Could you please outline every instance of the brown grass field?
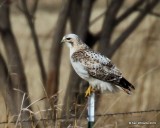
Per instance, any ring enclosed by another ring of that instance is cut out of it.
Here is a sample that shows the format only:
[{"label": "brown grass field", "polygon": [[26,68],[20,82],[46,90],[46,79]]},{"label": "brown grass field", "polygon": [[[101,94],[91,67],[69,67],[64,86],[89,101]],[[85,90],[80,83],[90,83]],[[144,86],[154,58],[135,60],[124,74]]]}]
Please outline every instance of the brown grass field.
[{"label": "brown grass field", "polygon": [[[115,113],[122,113],[138,111],[156,110],[160,109],[160,83],[159,85],[160,77],[160,18],[151,15],[147,15],[147,16],[143,21],[116,52],[112,58],[112,60],[116,65],[122,72],[127,79],[134,84],[136,89],[131,96],[126,95],[125,93],[121,92],[114,94],[106,93],[102,94],[100,100],[95,102],[99,104],[97,109],[96,114]],[[12,27],[17,40],[20,51],[22,56],[29,87],[29,95],[32,102],[36,101],[44,96],[44,92],[39,69],[36,58],[35,51],[32,41],[29,28],[28,27],[24,15],[13,5],[11,12],[11,17]],[[50,0],[40,4],[36,16],[36,29],[39,39],[44,63],[46,68],[48,68],[49,56],[52,40],[52,36],[54,32],[54,28],[58,16],[59,10],[58,6],[62,4],[60,2],[54,5],[49,6]],[[153,112],[130,114],[123,114],[103,116],[96,116],[95,128],[140,128],[140,127],[147,128],[160,128],[160,116],[159,112]],[[59,100],[59,107],[63,106],[63,101],[69,74],[70,67],[69,56],[69,49],[64,46],[63,49],[63,53],[61,62],[60,75]],[[4,100],[2,96],[0,96],[0,122],[5,122],[8,118],[12,120],[12,117],[8,117],[7,107]],[[127,25],[131,23],[132,19],[136,16],[138,12],[136,12],[127,19],[114,31],[114,35],[113,40],[122,32]],[[92,14],[91,20],[104,11],[104,5],[98,2],[98,5],[94,7],[94,10]],[[39,101],[32,106],[34,111],[45,110],[45,105],[43,101]],[[99,31],[103,18],[102,18],[97,22],[90,27],[91,31],[95,32],[95,33]],[[129,121],[134,122],[142,121],[143,122],[156,122],[156,125],[141,125],[133,124],[129,125]],[[87,121],[84,117],[84,119],[77,119],[77,126],[82,128],[87,126]],[[4,49],[0,39],[0,52],[6,57]],[[13,125],[0,123],[0,128],[8,127],[12,127]],[[71,32],[68,24],[66,33]],[[37,113],[37,120],[42,116]],[[62,111],[59,109],[59,113]],[[86,111],[84,108],[84,114]],[[52,126],[47,126],[49,128]]]}]

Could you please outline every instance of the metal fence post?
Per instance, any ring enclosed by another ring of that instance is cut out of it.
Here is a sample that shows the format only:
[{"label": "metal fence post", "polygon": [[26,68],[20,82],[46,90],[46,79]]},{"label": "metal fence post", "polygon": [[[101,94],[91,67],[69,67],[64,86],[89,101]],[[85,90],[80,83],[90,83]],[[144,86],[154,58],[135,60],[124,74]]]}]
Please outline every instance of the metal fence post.
[{"label": "metal fence post", "polygon": [[92,93],[88,98],[88,128],[93,128],[95,117],[94,118],[95,114],[95,93]]}]

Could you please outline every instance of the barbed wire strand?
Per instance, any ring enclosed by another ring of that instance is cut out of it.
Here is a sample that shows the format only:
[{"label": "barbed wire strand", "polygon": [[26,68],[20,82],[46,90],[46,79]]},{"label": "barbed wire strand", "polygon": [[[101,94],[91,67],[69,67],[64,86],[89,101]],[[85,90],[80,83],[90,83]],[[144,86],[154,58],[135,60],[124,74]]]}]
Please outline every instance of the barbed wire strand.
[{"label": "barbed wire strand", "polygon": [[[140,114],[149,113],[156,112],[160,112],[160,109],[156,109],[158,110],[150,110],[138,111],[128,112],[116,113],[112,113],[100,114],[96,114],[95,117],[99,117],[114,116],[127,115]],[[32,122],[47,121],[51,121],[52,120],[53,122],[53,118],[43,118],[41,119],[29,120],[25,120],[11,121],[6,121],[0,122],[0,124],[11,124],[12,123],[13,124],[17,122],[17,123],[24,122]],[[75,119],[76,116],[73,116],[67,119],[63,117],[55,119],[61,121],[63,122],[64,120],[65,122],[68,121]],[[88,118],[86,116],[82,116],[85,118],[85,117]]]}]

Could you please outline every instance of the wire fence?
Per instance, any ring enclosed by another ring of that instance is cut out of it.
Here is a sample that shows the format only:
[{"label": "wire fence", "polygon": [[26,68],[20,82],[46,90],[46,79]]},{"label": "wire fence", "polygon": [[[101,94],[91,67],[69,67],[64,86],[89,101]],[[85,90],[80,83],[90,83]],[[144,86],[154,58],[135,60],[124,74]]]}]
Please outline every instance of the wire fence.
[{"label": "wire fence", "polygon": [[[97,114],[94,116],[98,118],[99,117],[117,116],[126,115],[131,115],[133,116],[135,114],[139,114],[152,113],[156,113],[156,114],[160,112],[160,109],[154,109],[156,110],[151,110],[137,111],[129,112],[115,113],[109,113],[101,114]],[[7,124],[11,123],[14,124],[18,122],[18,123],[27,122],[33,122],[48,121],[54,121],[54,119],[52,118],[43,118],[39,119],[32,119],[26,120],[12,121],[4,121],[0,122],[0,124]],[[68,118],[63,117],[55,119],[57,120],[55,121],[63,121],[61,122],[66,121],[64,122],[74,120],[75,118],[79,118],[78,114],[77,116],[72,116]],[[87,116],[83,116],[85,115],[81,116],[81,118],[87,118]]]}]

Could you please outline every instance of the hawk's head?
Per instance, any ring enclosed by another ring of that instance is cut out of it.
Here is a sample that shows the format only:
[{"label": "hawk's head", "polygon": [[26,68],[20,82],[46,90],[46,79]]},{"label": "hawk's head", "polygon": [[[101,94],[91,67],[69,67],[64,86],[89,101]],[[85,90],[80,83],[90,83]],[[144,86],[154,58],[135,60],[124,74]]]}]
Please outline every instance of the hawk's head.
[{"label": "hawk's head", "polygon": [[80,49],[87,48],[89,47],[84,43],[83,43],[79,37],[77,35],[73,34],[68,34],[64,36],[61,42],[62,43],[66,43],[69,48],[72,49],[74,48],[75,50],[78,49],[76,50]]}]

